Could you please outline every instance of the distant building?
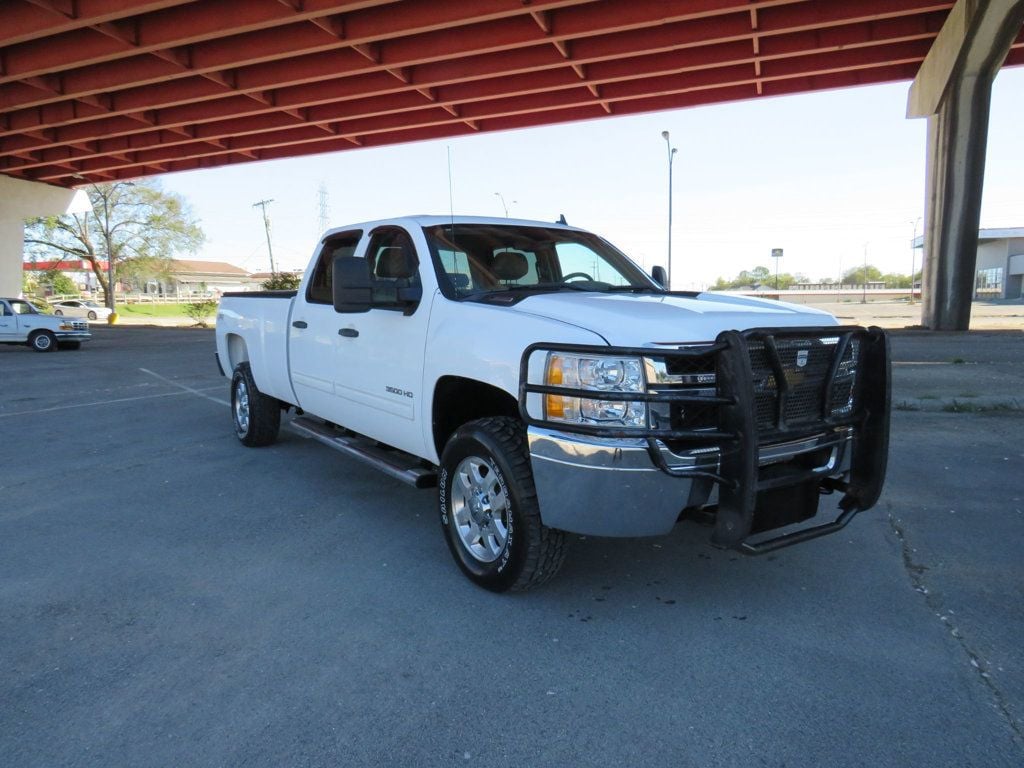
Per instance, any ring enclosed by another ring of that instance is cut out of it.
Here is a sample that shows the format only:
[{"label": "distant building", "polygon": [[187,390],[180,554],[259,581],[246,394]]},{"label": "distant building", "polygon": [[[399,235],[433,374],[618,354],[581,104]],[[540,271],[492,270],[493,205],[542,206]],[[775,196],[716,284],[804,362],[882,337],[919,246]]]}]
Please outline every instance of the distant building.
[{"label": "distant building", "polygon": [[[1022,282],[1024,275],[1024,227],[1017,228],[985,229],[979,230],[975,287],[975,299],[1017,299],[1024,298]],[[914,247],[923,250],[923,235],[915,240]]]},{"label": "distant building", "polygon": [[[99,284],[89,262],[85,260],[67,258],[62,260],[40,261],[29,261],[23,262],[23,270],[38,280],[55,271],[63,272],[74,282],[80,291],[89,292],[97,290]],[[101,270],[106,272],[108,263],[104,260],[100,265]]]},{"label": "distant building", "polygon": [[215,295],[223,292],[253,290],[248,271],[234,265],[224,262],[218,262],[174,259],[170,262],[167,277],[148,281],[143,291],[147,293],[157,293],[165,295]]}]

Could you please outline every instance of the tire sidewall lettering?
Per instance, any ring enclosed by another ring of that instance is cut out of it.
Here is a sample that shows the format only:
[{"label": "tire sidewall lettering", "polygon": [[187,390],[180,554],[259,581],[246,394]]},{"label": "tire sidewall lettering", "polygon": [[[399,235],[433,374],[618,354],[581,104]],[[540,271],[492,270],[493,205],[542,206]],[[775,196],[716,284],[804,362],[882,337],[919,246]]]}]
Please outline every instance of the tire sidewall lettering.
[{"label": "tire sidewall lettering", "polygon": [[438,486],[438,494],[440,511],[442,523],[445,527],[449,525],[449,520],[447,510],[447,490],[448,472],[446,468],[442,467],[439,477]]},{"label": "tire sidewall lettering", "polygon": [[502,573],[509,564],[512,550],[515,539],[515,501],[508,487],[503,473],[498,465],[496,458],[491,453],[492,464],[497,481],[508,506],[507,525],[507,536],[504,548],[498,562],[497,573]]}]

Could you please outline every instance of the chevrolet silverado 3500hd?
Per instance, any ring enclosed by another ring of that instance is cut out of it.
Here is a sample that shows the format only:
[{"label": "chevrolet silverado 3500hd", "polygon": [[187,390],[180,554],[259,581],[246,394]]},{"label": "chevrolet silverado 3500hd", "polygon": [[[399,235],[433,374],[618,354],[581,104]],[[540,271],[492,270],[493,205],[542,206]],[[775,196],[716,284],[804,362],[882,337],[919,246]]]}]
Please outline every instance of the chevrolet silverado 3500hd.
[{"label": "chevrolet silverado 3500hd", "polygon": [[[883,483],[888,452],[890,371],[887,338],[880,329],[842,326],[828,313],[766,299],[668,290],[603,239],[576,227],[532,221],[418,216],[362,223],[330,230],[321,239],[297,292],[226,293],[217,315],[217,354],[222,373],[230,378],[234,429],[244,445],[261,447],[276,440],[283,412],[294,410],[291,427],[417,487],[436,487],[439,517],[452,556],[468,578],[493,591],[530,588],[548,580],[563,562],[566,532],[619,538],[665,534],[683,517],[712,525],[711,543],[755,555],[834,531],[876,503]],[[838,498],[837,511],[816,522],[822,497]]]}]

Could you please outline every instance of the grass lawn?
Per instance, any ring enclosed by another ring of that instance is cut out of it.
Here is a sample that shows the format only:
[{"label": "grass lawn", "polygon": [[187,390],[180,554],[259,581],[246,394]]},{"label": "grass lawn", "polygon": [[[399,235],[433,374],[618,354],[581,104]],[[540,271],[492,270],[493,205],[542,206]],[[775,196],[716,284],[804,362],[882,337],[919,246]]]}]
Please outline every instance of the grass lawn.
[{"label": "grass lawn", "polygon": [[177,317],[186,318],[188,317],[185,311],[185,304],[181,303],[174,303],[170,304],[120,304],[117,308],[118,313],[128,316],[141,317],[153,317],[168,318]]}]

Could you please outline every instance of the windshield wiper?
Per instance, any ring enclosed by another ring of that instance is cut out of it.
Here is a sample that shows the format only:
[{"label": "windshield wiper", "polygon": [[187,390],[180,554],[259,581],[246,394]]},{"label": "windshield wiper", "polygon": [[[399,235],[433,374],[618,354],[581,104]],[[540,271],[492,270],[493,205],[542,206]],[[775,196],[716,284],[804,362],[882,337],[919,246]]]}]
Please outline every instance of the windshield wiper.
[{"label": "windshield wiper", "polygon": [[576,291],[589,292],[606,292],[612,287],[605,283],[598,281],[582,281],[580,282],[548,282],[516,287],[523,290],[531,290],[535,289],[557,291],[565,289]]},{"label": "windshield wiper", "polygon": [[622,285],[620,286],[612,286],[607,290],[615,292],[647,292],[664,293],[665,289],[659,287],[643,285]]}]

